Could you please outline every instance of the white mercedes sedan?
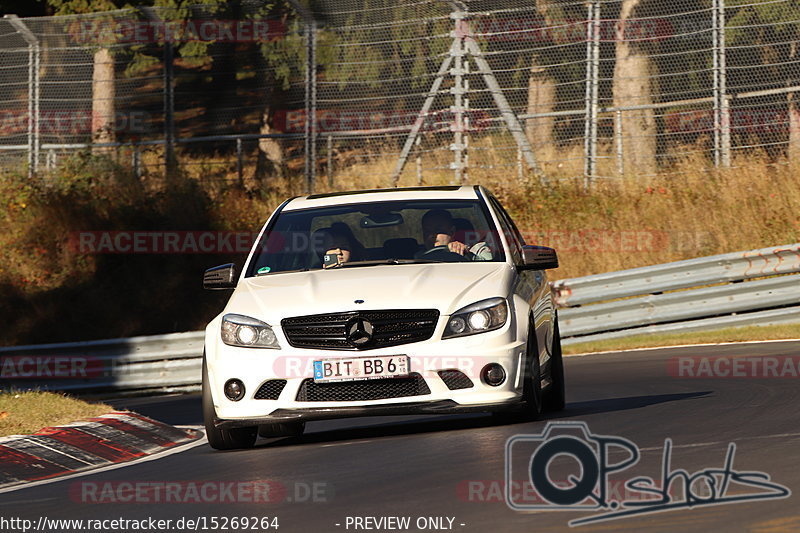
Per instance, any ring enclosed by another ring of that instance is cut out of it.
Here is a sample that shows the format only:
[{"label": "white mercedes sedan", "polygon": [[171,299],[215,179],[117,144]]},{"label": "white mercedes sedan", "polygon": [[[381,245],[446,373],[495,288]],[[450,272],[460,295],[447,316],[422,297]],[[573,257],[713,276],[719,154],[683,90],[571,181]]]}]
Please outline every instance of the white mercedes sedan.
[{"label": "white mercedes sedan", "polygon": [[234,290],[225,308],[206,327],[202,401],[208,441],[216,449],[251,448],[258,437],[298,436],[307,421],[350,416],[490,412],[506,417],[534,418],[543,410],[560,410],[564,408],[565,382],[556,311],[545,271],[559,266],[552,248],[527,245],[511,218],[492,194],[479,186],[455,186],[360,191],[313,195],[286,200],[266,221],[240,273],[232,263],[207,270],[204,277],[205,288]]}]

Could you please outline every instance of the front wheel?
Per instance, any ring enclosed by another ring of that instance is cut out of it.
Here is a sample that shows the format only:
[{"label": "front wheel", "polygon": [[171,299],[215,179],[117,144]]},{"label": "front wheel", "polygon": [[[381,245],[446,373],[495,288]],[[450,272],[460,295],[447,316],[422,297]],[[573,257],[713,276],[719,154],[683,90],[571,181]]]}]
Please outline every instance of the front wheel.
[{"label": "front wheel", "polygon": [[562,349],[557,318],[554,327],[554,331],[552,343],[550,370],[550,379],[551,383],[548,389],[544,394],[543,399],[543,409],[548,412],[556,412],[565,409],[565,380]]},{"label": "front wheel", "polygon": [[258,427],[229,428],[231,429],[215,427],[214,422],[216,414],[210,389],[207,367],[204,354],[203,364],[202,389],[202,406],[207,439],[211,447],[220,450],[225,450],[249,448],[253,447],[257,438]]}]

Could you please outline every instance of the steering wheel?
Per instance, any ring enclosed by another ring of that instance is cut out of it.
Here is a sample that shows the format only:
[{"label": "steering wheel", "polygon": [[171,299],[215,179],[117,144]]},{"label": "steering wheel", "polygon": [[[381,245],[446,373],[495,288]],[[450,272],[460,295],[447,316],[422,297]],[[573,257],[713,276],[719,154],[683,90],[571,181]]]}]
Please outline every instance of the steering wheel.
[{"label": "steering wheel", "polygon": [[463,255],[450,251],[447,245],[440,245],[442,246],[437,246],[426,251],[422,254],[422,258],[438,261],[447,262],[466,262],[470,260]]}]

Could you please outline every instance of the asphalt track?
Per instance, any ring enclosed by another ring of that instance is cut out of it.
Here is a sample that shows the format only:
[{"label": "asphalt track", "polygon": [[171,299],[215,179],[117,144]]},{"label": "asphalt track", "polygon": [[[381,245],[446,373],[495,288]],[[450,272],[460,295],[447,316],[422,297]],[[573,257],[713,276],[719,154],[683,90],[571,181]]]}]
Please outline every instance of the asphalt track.
[{"label": "asphalt track", "polygon": [[[585,421],[593,433],[627,438],[642,450],[639,464],[617,475],[622,480],[637,476],[661,477],[664,439],[672,439],[671,470],[682,468],[690,474],[724,467],[729,442],[737,445],[732,471],[762,471],[794,493],[788,498],[682,508],[577,527],[581,531],[755,531],[759,532],[800,531],[800,390],[798,377],[784,370],[784,377],[722,376],[727,367],[719,365],[715,376],[692,377],[676,375],[678,357],[748,357],[739,372],[769,360],[796,366],[800,356],[800,341],[634,351],[566,358],[568,387],[566,411],[535,422],[498,425],[488,416],[364,418],[311,423],[302,439],[261,440],[254,450],[218,453],[204,444],[153,461],[0,494],[0,518],[20,517],[38,522],[39,518],[142,519],[149,517],[171,519],[204,517],[211,532],[211,517],[278,517],[280,532],[391,531],[398,530],[347,527],[348,517],[411,517],[409,531],[442,531],[449,523],[417,529],[417,518],[452,517],[452,530],[468,532],[521,532],[569,530],[568,521],[597,515],[589,511],[511,511],[502,498],[505,444],[513,434],[540,434],[548,421]],[[122,487],[124,482],[243,482],[268,481],[282,489],[271,494],[279,502],[246,502],[253,494],[235,495],[239,502],[214,503],[214,494],[199,504],[184,494],[180,503],[152,502],[147,495],[134,502],[120,502],[108,493],[106,499],[117,503],[89,503],[84,488]],[[199,395],[119,400],[115,404],[171,424],[201,424]],[[556,457],[548,471],[554,480],[582,474],[575,461]],[[765,492],[751,487],[731,484],[726,495]],[[611,493],[627,498],[617,484]],[[515,463],[525,463],[524,454],[515,456]],[[22,531],[6,525],[1,531]],[[683,501],[676,492],[672,502]],[[626,456],[617,451],[615,461]]]}]

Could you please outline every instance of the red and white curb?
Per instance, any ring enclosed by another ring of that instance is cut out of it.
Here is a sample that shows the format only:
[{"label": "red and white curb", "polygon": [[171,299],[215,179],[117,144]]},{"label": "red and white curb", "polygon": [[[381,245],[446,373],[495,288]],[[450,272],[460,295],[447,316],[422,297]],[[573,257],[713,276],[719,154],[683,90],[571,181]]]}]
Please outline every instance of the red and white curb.
[{"label": "red and white curb", "polygon": [[62,426],[45,428],[32,435],[14,436],[0,438],[0,489],[24,483],[64,476],[87,470],[135,460],[201,438],[203,434],[195,430],[177,428],[131,412],[115,412]]}]

